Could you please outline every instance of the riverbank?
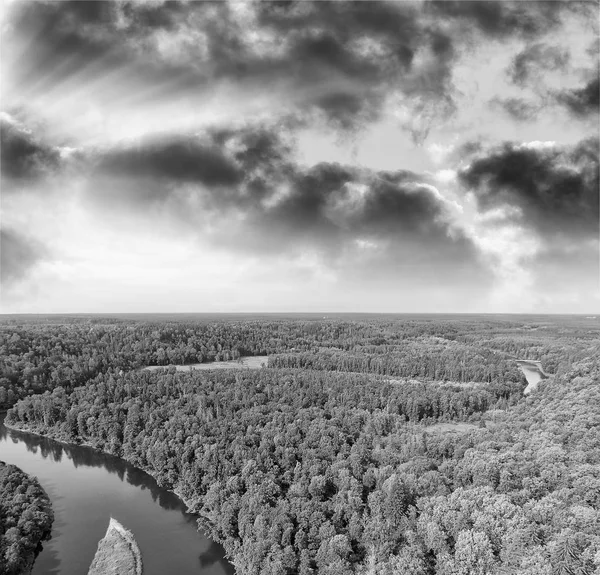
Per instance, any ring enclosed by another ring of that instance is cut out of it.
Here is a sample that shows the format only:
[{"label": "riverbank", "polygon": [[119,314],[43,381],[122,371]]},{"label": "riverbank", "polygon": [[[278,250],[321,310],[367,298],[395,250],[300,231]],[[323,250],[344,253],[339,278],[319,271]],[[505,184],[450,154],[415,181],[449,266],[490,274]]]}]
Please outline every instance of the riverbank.
[{"label": "riverbank", "polygon": [[134,536],[131,532],[122,526],[118,521],[111,517],[105,536],[100,541],[98,545],[98,549],[89,570],[88,575],[142,575],[143,571],[142,557],[138,546]]},{"label": "riverbank", "polygon": [[[182,503],[185,508],[186,512],[195,516],[195,530],[200,532],[206,538],[212,542],[217,543],[223,546],[224,542],[217,536],[210,518],[200,513],[195,505],[176,487],[166,487],[160,483],[157,471],[140,466],[124,457],[109,452],[87,441],[73,441],[63,433],[57,433],[53,430],[38,426],[33,427],[24,423],[18,426],[4,420],[4,427],[14,432],[27,434],[52,441],[67,448],[76,448],[83,447],[88,448],[100,455],[111,457],[121,460],[125,464],[130,465],[152,477],[158,487],[176,496]],[[222,548],[223,563],[229,565],[227,572],[233,572],[234,565],[229,551]]]}]

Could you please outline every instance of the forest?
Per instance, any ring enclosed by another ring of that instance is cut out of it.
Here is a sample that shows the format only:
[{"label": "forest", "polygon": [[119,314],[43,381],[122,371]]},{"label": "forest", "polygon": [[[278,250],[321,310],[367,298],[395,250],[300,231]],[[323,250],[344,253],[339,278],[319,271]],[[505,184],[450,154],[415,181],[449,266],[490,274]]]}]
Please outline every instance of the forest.
[{"label": "forest", "polygon": [[[294,320],[223,322],[93,322],[38,323],[2,326],[1,349],[4,402],[14,404],[6,419],[8,425],[74,443],[86,443],[123,458],[155,476],[160,484],[176,491],[200,517],[199,526],[224,545],[239,575],[598,575],[600,563],[600,328],[580,318],[529,319],[468,317],[461,319]],[[178,372],[167,364],[217,360],[255,354],[269,354],[269,365],[263,369]],[[538,359],[550,375],[528,397],[522,394],[526,381],[513,360],[517,358]],[[165,365],[165,369],[151,372],[137,369],[144,365]]]},{"label": "forest", "polygon": [[386,315],[358,322],[346,319],[312,320],[267,319],[232,321],[199,321],[186,317],[181,321],[137,321],[128,319],[85,317],[51,317],[38,321],[7,318],[0,323],[0,408],[7,408],[23,397],[61,387],[69,391],[108,370],[127,371],[150,365],[187,364],[237,359],[242,356],[269,355],[270,366],[347,371],[460,383],[479,382],[509,385],[525,381],[513,359],[524,357],[541,361],[548,372],[555,373],[560,367],[600,352],[598,330],[590,332],[586,319],[564,319],[558,322],[524,322],[512,316],[500,321],[486,317],[466,316],[460,320],[437,317],[395,320]]},{"label": "forest", "polygon": [[50,536],[51,529],[54,518],[49,498],[36,479],[29,476],[15,466],[0,462],[0,575],[17,575],[30,572],[39,544]]}]

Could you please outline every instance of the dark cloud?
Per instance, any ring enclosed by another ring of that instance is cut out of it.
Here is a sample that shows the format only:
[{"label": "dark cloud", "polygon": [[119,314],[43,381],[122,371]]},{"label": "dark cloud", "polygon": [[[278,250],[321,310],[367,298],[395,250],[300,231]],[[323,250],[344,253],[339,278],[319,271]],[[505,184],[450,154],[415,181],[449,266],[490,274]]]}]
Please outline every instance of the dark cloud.
[{"label": "dark cloud", "polygon": [[11,18],[12,27],[20,32],[31,35],[38,34],[39,40],[54,52],[50,57],[62,54],[66,55],[71,48],[78,48],[85,53],[76,56],[89,57],[104,55],[113,48],[126,43],[127,38],[137,40],[156,31],[170,31],[175,29],[179,23],[185,19],[192,9],[200,9],[185,3],[168,1],[164,2],[114,2],[90,0],[69,0],[58,3],[51,1],[35,1],[13,7]]},{"label": "dark cloud", "polygon": [[[570,62],[570,55],[568,51],[560,47],[542,43],[531,43],[514,58],[508,70],[509,76],[512,82],[520,86],[533,86],[535,90],[544,94],[551,102],[555,102],[567,109],[574,117],[583,118],[598,112],[600,91],[598,69],[591,73],[592,78],[582,87],[558,91],[546,88],[543,74],[557,70],[565,70]],[[524,111],[520,105],[514,106],[516,99],[509,99],[507,103],[506,110],[516,118]]]},{"label": "dark cloud", "polygon": [[9,54],[12,38],[21,38],[27,41],[25,49],[18,55],[19,65],[13,73],[12,82],[16,87],[26,89],[34,80],[38,88],[48,83],[53,86],[67,82],[76,76],[81,82],[96,80],[99,75],[121,71],[124,75],[150,87],[182,85],[201,85],[205,78],[186,65],[163,61],[151,41],[155,34],[165,32],[175,34],[192,9],[198,11],[210,2],[179,3],[175,2],[117,2],[89,0],[15,3],[10,10],[10,24],[3,40],[5,54]]},{"label": "dark cloud", "polygon": [[[228,207],[249,209],[270,195],[292,168],[289,162],[290,145],[286,140],[286,127],[278,123],[277,130],[265,128],[216,129],[200,135],[158,139],[88,153],[80,168],[94,176],[87,179],[88,197],[100,204],[138,210],[143,213],[149,209],[174,209],[185,219],[197,217],[198,204],[202,204],[205,215],[212,210],[219,211]],[[195,207],[191,212],[185,202],[192,202]]]},{"label": "dark cloud", "polygon": [[[53,68],[53,82],[63,81],[75,74],[96,73],[101,69],[133,69],[132,73],[142,81],[198,86],[219,79],[233,79],[238,82],[257,82],[270,81],[292,89],[299,87],[330,86],[305,97],[308,105],[327,113],[332,112],[331,121],[347,125],[351,113],[356,113],[359,93],[365,102],[361,109],[377,101],[373,88],[391,79],[388,74],[407,70],[420,41],[420,28],[414,7],[373,2],[367,7],[363,3],[311,2],[288,6],[260,2],[252,5],[256,11],[256,22],[247,23],[225,2],[156,3],[62,2],[30,2],[13,8],[11,20],[13,32],[36,39],[23,55],[22,78],[23,83]],[[249,25],[258,35],[273,34],[278,49],[259,53],[243,39]],[[168,32],[174,45],[185,42],[185,49],[173,60],[155,43],[156,33]],[[363,53],[352,44],[358,39],[370,40],[378,44],[382,52],[375,54]]]},{"label": "dark cloud", "polygon": [[[454,89],[451,82],[452,68],[456,55],[455,40],[435,22],[430,20],[422,4],[407,2],[294,2],[290,3],[259,3],[259,22],[267,29],[274,31],[291,48],[279,63],[291,70],[295,78],[302,79],[302,84],[339,82],[329,90],[314,97],[308,104],[323,112],[333,125],[347,129],[374,121],[378,118],[386,97],[391,93],[399,93],[406,97],[405,104],[414,107],[412,116],[421,118],[407,127],[412,131],[416,141],[422,141],[426,136],[433,117],[440,114],[447,116],[453,112],[452,99]],[[415,64],[417,54],[420,60]]]},{"label": "dark cloud", "polygon": [[[139,34],[147,33],[148,30],[173,30],[181,20],[186,18],[190,10],[189,2],[182,2],[169,0],[164,2],[149,2],[145,3],[135,2],[124,2],[121,7],[127,29],[127,33],[136,32]],[[82,4],[78,0],[73,4]]]},{"label": "dark cloud", "polygon": [[3,226],[0,232],[0,284],[8,286],[25,278],[30,270],[40,261],[46,257],[46,250],[36,242],[19,232]]},{"label": "dark cloud", "polygon": [[107,2],[73,2],[56,3],[48,2],[29,2],[12,7],[10,35],[20,35],[34,39],[22,53],[20,75],[15,78],[25,83],[33,77],[42,78],[48,70],[54,68],[55,74],[53,80],[57,82],[61,81],[94,62],[106,57],[105,65],[119,65],[118,58],[108,59],[114,48],[101,37],[99,32],[112,18],[114,6]]},{"label": "dark cloud", "polygon": [[15,123],[3,118],[0,122],[0,167],[3,180],[31,181],[39,178],[57,169],[60,163],[60,154],[58,150],[37,139],[31,132]]},{"label": "dark cloud", "polygon": [[164,179],[173,182],[194,182],[210,186],[233,185],[241,181],[242,175],[236,163],[211,142],[204,142],[198,137],[182,137],[123,148],[117,148],[100,154],[96,169],[105,174],[117,177],[138,177]]},{"label": "dark cloud", "polygon": [[276,42],[271,50],[256,52],[256,46],[241,41],[244,23],[236,20],[229,7],[225,5],[212,17],[207,36],[208,54],[206,59],[215,78],[233,78],[239,82],[267,82],[288,92],[294,99],[296,93],[301,96],[293,105],[302,111],[319,112],[336,128],[350,129],[376,119],[388,90],[410,72],[414,55],[425,39],[415,6],[409,3],[360,2],[352,3],[328,2],[256,2],[255,21],[251,25],[257,37]]},{"label": "dark cloud", "polygon": [[528,38],[543,34],[555,26],[560,22],[560,13],[565,9],[564,2],[557,2],[553,0],[539,1],[507,1],[503,0],[475,1],[449,0],[440,0],[426,3],[429,9],[436,15],[463,21],[487,36],[498,38],[517,35]]},{"label": "dark cloud", "polygon": [[[105,211],[145,217],[152,213],[176,222],[178,229],[188,229],[218,246],[253,255],[297,257],[306,253],[315,254],[333,270],[342,269],[349,275],[348,258],[361,257],[359,267],[372,266],[370,275],[395,274],[406,266],[433,266],[433,275],[446,271],[449,277],[454,277],[456,269],[462,269],[463,277],[472,273],[484,283],[483,265],[474,244],[454,223],[455,212],[431,184],[426,176],[408,171],[379,171],[332,163],[321,163],[308,168],[295,164],[292,143],[285,129],[278,125],[208,132],[197,140],[203,142],[199,159],[218,158],[223,165],[233,167],[226,178],[207,179],[204,171],[199,172],[194,159],[198,149],[182,143],[177,145],[195,154],[184,154],[191,166],[182,168],[171,162],[170,145],[156,143],[114,153],[109,163],[103,155],[96,159],[96,173],[110,179],[105,183],[97,177],[89,179],[88,198]],[[117,157],[126,157],[116,170],[114,161]]]},{"label": "dark cloud", "polygon": [[[444,204],[425,184],[422,177],[416,180],[416,175],[404,172],[393,173],[362,170],[338,164],[322,163],[307,170],[297,170],[290,176],[290,192],[273,206],[263,210],[260,216],[261,225],[268,225],[269,219],[276,223],[282,233],[294,230],[301,234],[321,236],[341,241],[348,236],[383,237],[421,234],[426,238],[428,234],[438,227],[437,220],[444,217]],[[445,221],[438,228],[445,228],[449,222]]]},{"label": "dark cloud", "polygon": [[540,75],[546,71],[552,71],[558,69],[565,69],[569,62],[570,58],[570,54],[566,50],[559,47],[542,43],[530,43],[525,49],[515,56],[508,71],[509,76],[512,82],[521,86],[525,85],[529,82],[539,80]]},{"label": "dark cloud", "polygon": [[[307,114],[307,121],[323,119],[338,129],[351,130],[377,119],[390,92],[406,96],[406,103],[426,125],[413,127],[416,141],[422,140],[434,118],[453,113],[452,69],[460,47],[476,34],[497,38],[513,35],[532,39],[558,23],[563,2],[349,2],[258,2],[241,5],[222,2],[122,2],[27,2],[11,7],[11,34],[34,39],[22,55],[19,82],[25,87],[32,78],[47,78],[47,70],[52,70],[51,82],[63,82],[76,75],[95,80],[103,71],[120,71],[152,89],[204,89],[219,81],[234,81],[240,85],[268,85],[290,103],[293,111]],[[167,49],[162,41],[166,33],[169,39]]]},{"label": "dark cloud", "polygon": [[293,143],[289,132],[291,127],[283,123],[279,123],[272,127],[262,126],[250,126],[233,129],[213,129],[208,136],[215,146],[221,149],[229,148],[231,155],[242,168],[245,175],[257,169],[272,172],[281,167],[283,163],[287,162],[292,152]]},{"label": "dark cloud", "polygon": [[599,144],[597,138],[591,138],[571,147],[506,144],[496,148],[478,153],[468,166],[459,172],[459,176],[463,184],[474,191],[482,209],[487,210],[498,207],[511,206],[519,208],[522,213],[522,224],[531,226],[547,236],[597,237],[599,222]]},{"label": "dark cloud", "polygon": [[[243,220],[239,225],[227,226],[227,237],[219,240],[248,253],[296,257],[306,253],[318,255],[330,271],[338,272],[340,276],[361,285],[388,282],[394,279],[408,286],[416,272],[420,281],[444,282],[448,285],[472,280],[482,287],[490,280],[476,246],[453,221],[453,214],[450,207],[422,175],[404,171],[392,172],[376,171],[329,163],[322,163],[307,169],[296,168],[288,170],[282,196],[275,189],[266,202],[257,203],[250,209],[245,207]],[[232,206],[227,206],[224,211],[216,212],[222,217]]]},{"label": "dark cloud", "polygon": [[[566,108],[569,113],[577,118],[583,118],[598,112],[600,91],[598,66],[593,70],[588,70],[589,79],[583,86],[572,89],[557,90],[547,87],[544,76],[557,70],[565,71],[571,62],[571,55],[567,49],[545,43],[531,42],[520,52],[515,56],[507,72],[512,82],[522,87],[529,86],[545,99],[540,104],[556,103]],[[512,106],[516,99],[510,99],[507,104],[506,110],[515,117],[519,116],[522,110],[520,106]],[[592,56],[598,56],[597,44],[587,51]],[[516,115],[511,113],[516,111]]]},{"label": "dark cloud", "polygon": [[599,112],[600,86],[599,77],[597,76],[580,89],[568,90],[556,94],[556,100],[561,104],[574,116],[580,118],[584,118],[592,114],[596,114]]},{"label": "dark cloud", "polygon": [[[386,2],[357,2],[351,3],[329,2],[273,2],[257,2],[257,20],[260,27],[275,32],[283,39],[292,40],[291,54],[310,64],[320,64],[361,76],[378,73],[381,66],[386,65],[391,72],[394,68],[407,69],[411,64],[423,30],[419,15],[418,4]],[[358,39],[373,41],[389,57],[386,62],[377,62],[374,53],[355,51],[350,44]]]}]

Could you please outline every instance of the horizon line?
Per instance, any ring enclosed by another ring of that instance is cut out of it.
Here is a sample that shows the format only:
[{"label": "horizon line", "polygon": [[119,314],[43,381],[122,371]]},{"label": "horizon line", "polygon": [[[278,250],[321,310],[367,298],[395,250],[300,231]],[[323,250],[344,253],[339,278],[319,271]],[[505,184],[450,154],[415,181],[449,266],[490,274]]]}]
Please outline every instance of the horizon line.
[{"label": "horizon line", "polygon": [[157,315],[263,315],[322,315],[326,316],[345,315],[403,315],[407,316],[414,315],[445,315],[452,316],[465,315],[478,316],[482,315],[501,316],[582,316],[595,318],[600,316],[600,312],[554,313],[544,312],[427,312],[423,311],[411,312],[403,312],[391,311],[387,312],[375,311],[260,311],[230,311],[200,312],[196,311],[158,312],[147,311],[143,312],[124,312],[119,312],[0,312],[0,317],[19,316],[109,316],[127,315],[132,316]]}]

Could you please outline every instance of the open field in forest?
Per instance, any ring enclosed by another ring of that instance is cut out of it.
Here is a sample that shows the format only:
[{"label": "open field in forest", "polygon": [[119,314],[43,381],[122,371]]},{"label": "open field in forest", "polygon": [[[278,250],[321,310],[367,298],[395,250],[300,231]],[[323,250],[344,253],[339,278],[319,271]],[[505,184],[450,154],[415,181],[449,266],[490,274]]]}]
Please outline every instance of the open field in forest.
[{"label": "open field in forest", "polygon": [[177,371],[205,370],[220,369],[259,369],[268,363],[268,356],[248,356],[236,361],[228,361],[208,362],[182,365],[148,366],[143,368],[143,370],[154,371],[171,367],[175,367]]},{"label": "open field in forest", "polygon": [[478,428],[478,426],[474,424],[467,423],[461,422],[454,423],[453,421],[448,423],[438,423],[425,427],[425,430],[429,432],[464,432],[474,430]]}]

